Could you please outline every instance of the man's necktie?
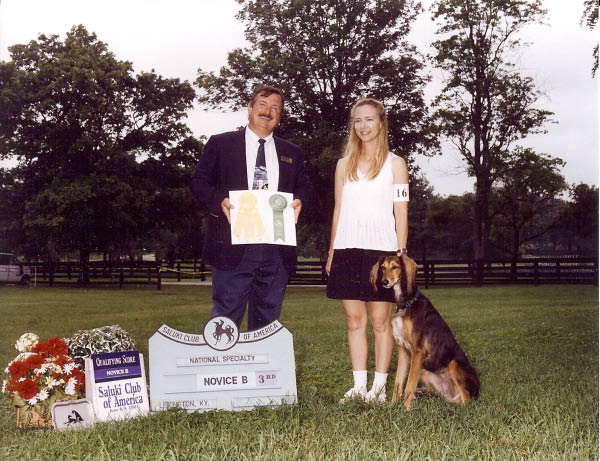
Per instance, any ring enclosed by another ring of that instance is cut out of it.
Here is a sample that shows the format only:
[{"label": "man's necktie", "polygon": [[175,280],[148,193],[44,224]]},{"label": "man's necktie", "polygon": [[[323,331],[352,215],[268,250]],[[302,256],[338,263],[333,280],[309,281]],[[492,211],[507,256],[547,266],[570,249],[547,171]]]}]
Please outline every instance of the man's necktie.
[{"label": "man's necktie", "polygon": [[253,189],[268,189],[268,182],[266,166],[265,155],[265,148],[264,146],[266,141],[263,139],[259,139],[259,145],[258,149],[254,175],[253,185]]}]

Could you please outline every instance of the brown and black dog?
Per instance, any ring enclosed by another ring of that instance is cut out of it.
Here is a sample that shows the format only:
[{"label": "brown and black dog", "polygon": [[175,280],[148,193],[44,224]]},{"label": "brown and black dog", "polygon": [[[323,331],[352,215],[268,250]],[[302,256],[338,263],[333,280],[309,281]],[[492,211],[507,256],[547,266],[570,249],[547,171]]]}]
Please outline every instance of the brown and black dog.
[{"label": "brown and black dog", "polygon": [[462,404],[478,397],[480,385],[476,371],[470,364],[445,321],[427,298],[418,291],[416,283],[417,264],[406,255],[382,257],[372,268],[370,281],[376,291],[381,287],[385,289],[394,289],[397,307],[392,319],[393,336],[399,347],[398,360],[392,403],[397,403],[402,396],[402,386],[406,377],[410,359],[410,371],[404,392],[405,396],[404,407],[409,410],[413,401],[418,381],[422,380],[429,392],[435,393],[452,403]]}]

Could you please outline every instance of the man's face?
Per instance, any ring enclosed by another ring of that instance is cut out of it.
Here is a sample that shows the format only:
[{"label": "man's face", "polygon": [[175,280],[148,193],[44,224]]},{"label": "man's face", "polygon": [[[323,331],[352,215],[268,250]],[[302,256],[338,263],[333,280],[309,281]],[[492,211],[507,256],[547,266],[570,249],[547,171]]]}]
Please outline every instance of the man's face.
[{"label": "man's face", "polygon": [[255,102],[252,105],[248,104],[249,123],[248,125],[251,130],[261,138],[265,137],[272,133],[272,132],[279,122],[282,108],[282,102],[281,97],[275,93],[267,96],[258,95]]}]

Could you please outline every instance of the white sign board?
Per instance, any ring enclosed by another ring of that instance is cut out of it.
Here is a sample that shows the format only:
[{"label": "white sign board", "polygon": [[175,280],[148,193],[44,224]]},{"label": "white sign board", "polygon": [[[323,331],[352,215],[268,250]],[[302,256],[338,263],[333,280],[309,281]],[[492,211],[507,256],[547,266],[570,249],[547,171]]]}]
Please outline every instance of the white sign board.
[{"label": "white sign board", "polygon": [[296,246],[296,235],[294,211],[291,205],[293,198],[293,194],[284,192],[265,190],[245,190],[241,191],[229,191],[229,199],[233,207],[230,211],[231,219],[231,234],[232,244],[254,244],[258,243]]},{"label": "white sign board", "polygon": [[283,403],[297,403],[297,394],[292,334],[277,320],[259,330],[240,333],[232,320],[226,317],[216,317],[207,322],[202,334],[185,333],[163,323],[149,339],[150,375],[150,399],[152,412],[177,407],[190,411],[219,410],[242,410],[262,406],[279,405]]},{"label": "white sign board", "polygon": [[102,421],[121,420],[149,414],[149,403],[143,357],[139,351],[122,351],[109,353],[93,354],[90,358],[86,358],[86,399],[92,402],[97,420]]}]

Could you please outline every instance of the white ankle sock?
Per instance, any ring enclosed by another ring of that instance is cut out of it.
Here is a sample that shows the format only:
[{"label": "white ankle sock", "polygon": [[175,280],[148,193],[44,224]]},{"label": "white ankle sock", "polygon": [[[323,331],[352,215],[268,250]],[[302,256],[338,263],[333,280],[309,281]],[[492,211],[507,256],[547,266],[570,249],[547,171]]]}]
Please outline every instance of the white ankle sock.
[{"label": "white ankle sock", "polygon": [[386,383],[388,374],[387,373],[383,373],[375,372],[375,374],[372,387],[373,390],[379,390],[383,388],[385,388]]},{"label": "white ankle sock", "polygon": [[353,371],[354,383],[354,388],[358,389],[363,388],[367,389],[366,388],[367,384],[367,370],[360,370],[356,371]]}]

